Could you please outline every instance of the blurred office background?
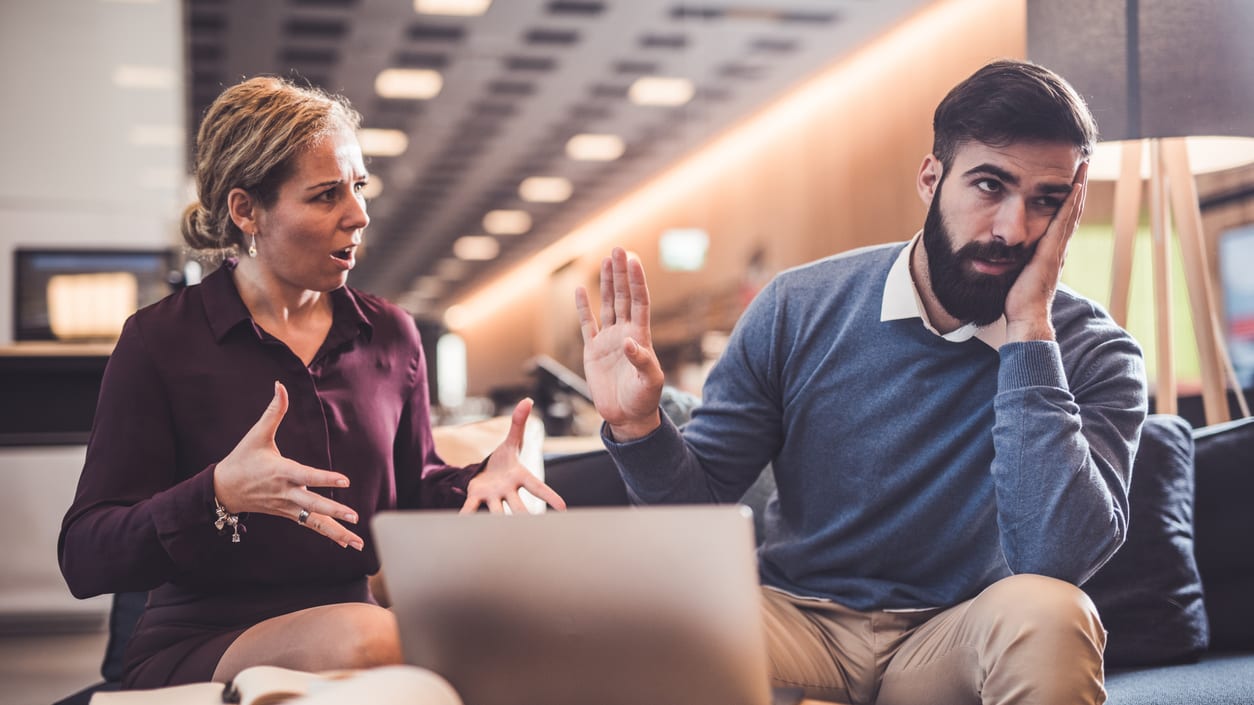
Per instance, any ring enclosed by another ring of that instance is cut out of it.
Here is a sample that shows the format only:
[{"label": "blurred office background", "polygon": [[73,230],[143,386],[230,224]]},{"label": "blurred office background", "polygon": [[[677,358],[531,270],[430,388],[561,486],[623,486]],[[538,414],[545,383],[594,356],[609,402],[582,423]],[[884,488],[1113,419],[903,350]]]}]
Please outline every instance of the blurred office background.
[{"label": "blurred office background", "polygon": [[[535,395],[550,436],[593,433],[597,422],[580,393],[581,344],[572,298],[577,285],[595,290],[599,262],[612,246],[623,246],[644,263],[652,287],[656,346],[672,385],[695,392],[747,302],[776,272],[831,253],[912,237],[926,213],[913,184],[921,158],[930,150],[932,109],[949,88],[991,58],[1028,56],[1028,0],[4,0],[0,5],[0,62],[3,108],[0,151],[10,160],[0,174],[0,468],[4,478],[0,533],[11,539],[0,588],[0,640],[26,655],[6,678],[57,658],[25,648],[25,636],[58,632],[99,634],[108,600],[75,601],[61,582],[55,559],[56,532],[73,493],[103,365],[122,318],[216,266],[190,257],[177,233],[180,213],[193,196],[186,171],[198,118],[220,90],[246,76],[273,73],[342,93],[363,113],[373,221],[349,284],[388,297],[414,314],[429,348],[434,408],[444,423],[489,416],[524,395]],[[1197,177],[1206,270],[1214,286],[1216,317],[1236,374],[1247,389],[1254,385],[1254,174],[1237,145],[1218,148],[1229,159]],[[1064,271],[1065,283],[1102,302],[1111,298],[1116,150],[1094,171],[1084,219]],[[1146,348],[1148,369],[1157,370],[1148,219],[1142,217],[1133,258],[1128,326]],[[1169,298],[1175,311],[1175,386],[1184,397],[1199,393],[1202,377],[1179,256]],[[40,702],[37,696],[0,686],[0,702]],[[56,684],[66,693],[92,679],[90,670],[79,681]]]}]

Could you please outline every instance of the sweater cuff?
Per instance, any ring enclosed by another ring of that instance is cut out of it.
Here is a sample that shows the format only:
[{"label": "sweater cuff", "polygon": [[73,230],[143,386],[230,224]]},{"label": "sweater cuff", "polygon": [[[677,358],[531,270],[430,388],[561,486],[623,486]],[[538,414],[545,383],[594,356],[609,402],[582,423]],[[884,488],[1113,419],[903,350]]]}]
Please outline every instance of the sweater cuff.
[{"label": "sweater cuff", "polygon": [[1011,342],[1002,346],[999,351],[1000,361],[998,386],[999,392],[1030,387],[1048,387],[1069,389],[1058,344],[1053,341],[1034,341]]},{"label": "sweater cuff", "polygon": [[[602,422],[601,435],[604,446],[620,467],[626,469],[655,468],[659,474],[670,476],[671,463],[657,461],[678,457],[682,452],[684,441],[678,429],[665,413],[660,413],[661,424],[650,433],[640,438],[624,442],[615,441],[610,432],[608,423]],[[633,476],[640,473],[632,472]]]}]

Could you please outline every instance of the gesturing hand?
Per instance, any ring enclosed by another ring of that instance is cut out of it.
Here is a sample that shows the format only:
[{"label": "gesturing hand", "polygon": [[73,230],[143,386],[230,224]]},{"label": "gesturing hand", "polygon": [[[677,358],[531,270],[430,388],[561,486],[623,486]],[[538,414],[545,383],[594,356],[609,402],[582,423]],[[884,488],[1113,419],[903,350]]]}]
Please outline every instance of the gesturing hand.
[{"label": "gesturing hand", "polygon": [[519,457],[522,446],[525,428],[533,403],[530,399],[524,399],[516,407],[512,415],[510,428],[504,441],[490,456],[484,470],[468,483],[466,501],[460,511],[464,514],[473,512],[485,504],[491,513],[504,513],[503,505],[508,506],[513,514],[527,514],[526,509],[518,492],[520,488],[524,488],[556,509],[566,510],[565,502],[557,493],[539,479],[520,462]]},{"label": "gesturing hand", "polygon": [[1076,229],[1083,210],[1087,182],[1088,162],[1083,162],[1078,169],[1069,194],[1037,244],[1035,252],[1018,276],[1007,295],[1005,303],[1005,312],[1007,324],[1007,340],[1014,341],[1053,339],[1053,331],[1050,317],[1053,299],[1059,281],[1069,242]]},{"label": "gesturing hand", "polygon": [[614,248],[610,257],[603,259],[600,275],[601,316],[600,327],[593,315],[586,290],[581,287],[576,290],[576,303],[584,346],[584,366],[588,384],[597,411],[608,424],[615,439],[621,441],[643,437],[660,425],[658,409],[664,377],[651,342],[649,294],[642,265],[636,260],[629,261],[623,248]]},{"label": "gesturing hand", "polygon": [[347,506],[310,491],[308,487],[349,487],[349,480],[344,475],[307,466],[285,458],[279,452],[275,443],[275,434],[288,408],[288,396],[284,386],[276,380],[274,397],[257,422],[226,457],[216,465],[214,476],[214,494],[226,510],[232,513],[257,512],[293,519],[343,546],[362,550],[362,539],[342,526],[337,519],[357,523],[357,514]]}]

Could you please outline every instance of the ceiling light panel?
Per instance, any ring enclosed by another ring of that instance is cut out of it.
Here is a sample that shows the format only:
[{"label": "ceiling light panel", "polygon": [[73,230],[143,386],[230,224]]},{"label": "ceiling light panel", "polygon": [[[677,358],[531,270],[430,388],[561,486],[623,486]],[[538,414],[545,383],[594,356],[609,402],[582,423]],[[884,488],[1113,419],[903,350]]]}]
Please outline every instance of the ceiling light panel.
[{"label": "ceiling light panel", "polygon": [[491,5],[492,0],[414,0],[413,4],[415,12],[422,14],[428,14],[462,16],[477,16],[485,14]]},{"label": "ceiling light panel", "polygon": [[454,255],[460,259],[470,261],[487,261],[496,258],[500,251],[499,243],[491,236],[463,236],[455,241],[453,245]]},{"label": "ceiling light panel", "polygon": [[487,212],[482,221],[482,226],[486,232],[496,235],[518,235],[528,232],[532,226],[532,218],[526,211],[513,209],[500,209]]},{"label": "ceiling light panel", "polygon": [[654,106],[677,106],[686,104],[691,100],[695,92],[694,84],[689,79],[676,77],[644,76],[633,82],[628,91],[628,96],[631,101],[639,105]]},{"label": "ceiling light panel", "polygon": [[528,31],[524,36],[524,40],[527,44],[540,45],[550,45],[569,46],[578,42],[579,38],[578,32],[571,30],[543,29],[534,29]]},{"label": "ceiling light panel", "polygon": [[534,176],[523,180],[519,186],[519,195],[524,201],[546,203],[554,203],[566,201],[570,198],[573,191],[573,187],[570,181],[562,177],[548,177]]},{"label": "ceiling light panel", "polygon": [[403,99],[416,99],[423,100],[433,98],[439,94],[443,86],[443,77],[439,72],[431,69],[416,69],[388,68],[379,73],[375,81],[375,90],[382,98]]},{"label": "ceiling light panel", "polygon": [[408,149],[408,138],[406,134],[398,130],[392,130],[372,128],[362,128],[357,131],[357,138],[362,149],[363,155],[388,157],[402,154]]},{"label": "ceiling light panel", "polygon": [[573,136],[566,144],[566,153],[569,158],[580,161],[612,161],[620,158],[625,150],[625,145],[621,137],[613,134],[596,134],[586,133]]}]

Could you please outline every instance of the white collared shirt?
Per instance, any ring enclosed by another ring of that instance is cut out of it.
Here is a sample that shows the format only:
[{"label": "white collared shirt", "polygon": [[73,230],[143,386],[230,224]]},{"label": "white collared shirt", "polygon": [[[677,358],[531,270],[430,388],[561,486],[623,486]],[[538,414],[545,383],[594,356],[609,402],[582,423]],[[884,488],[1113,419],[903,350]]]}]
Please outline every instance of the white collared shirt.
[{"label": "white collared shirt", "polygon": [[881,322],[920,317],[926,329],[950,342],[962,342],[975,337],[996,351],[1006,342],[1006,320],[1004,316],[985,326],[977,326],[973,323],[968,323],[947,334],[941,334],[930,321],[910,272],[910,260],[915,247],[920,244],[922,231],[918,232],[902,251],[890,269],[886,277],[881,312]]}]

